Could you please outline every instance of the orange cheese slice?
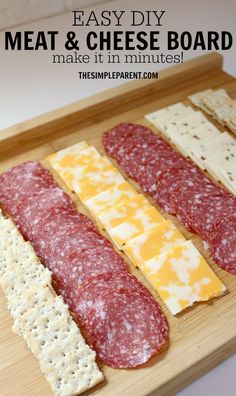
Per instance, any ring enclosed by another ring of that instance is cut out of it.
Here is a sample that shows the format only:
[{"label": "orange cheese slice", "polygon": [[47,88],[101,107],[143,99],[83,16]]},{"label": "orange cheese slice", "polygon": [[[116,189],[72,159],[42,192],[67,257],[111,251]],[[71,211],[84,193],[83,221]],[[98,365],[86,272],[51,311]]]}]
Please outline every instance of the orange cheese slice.
[{"label": "orange cheese slice", "polygon": [[99,222],[108,230],[117,226],[127,221],[130,217],[135,215],[137,213],[142,210],[148,209],[152,207],[148,200],[141,194],[137,194],[137,195],[126,201],[125,204],[120,204],[108,209],[100,214],[97,215]]},{"label": "orange cheese slice", "polygon": [[102,192],[108,189],[117,185],[125,182],[125,180],[119,172],[112,166],[107,166],[100,170],[98,169],[92,172],[88,170],[85,174],[83,178],[74,183],[74,190],[80,197],[81,201],[85,201],[92,197],[97,195]]},{"label": "orange cheese slice", "polygon": [[121,204],[125,205],[128,200],[138,195],[137,193],[131,186],[128,182],[124,182],[117,185],[108,189],[101,193],[83,202],[91,213],[96,216],[106,210],[114,206]]},{"label": "orange cheese slice", "polygon": [[193,304],[194,302],[207,301],[222,294],[227,289],[218,278],[190,240],[185,242],[173,247],[166,252],[147,261],[142,263],[141,269],[145,276],[152,284],[172,314],[175,315]]},{"label": "orange cheese slice", "polygon": [[128,256],[133,260],[136,265],[141,268],[142,264],[146,261],[156,256],[185,241],[184,237],[171,221],[168,220],[161,223],[152,230],[144,233],[134,238],[129,241],[124,245],[124,249]]},{"label": "orange cheese slice", "polygon": [[146,207],[139,209],[130,217],[124,222],[114,228],[110,229],[109,234],[111,238],[118,248],[120,248],[127,242],[133,238],[137,236],[153,229],[159,224],[165,220],[154,207]]},{"label": "orange cheese slice", "polygon": [[106,158],[101,156],[95,148],[91,146],[84,147],[84,141],[83,145],[79,144],[70,147],[60,151],[46,158],[72,191],[75,189],[78,181],[86,174],[89,172],[96,172],[97,170],[111,165],[110,161]]}]

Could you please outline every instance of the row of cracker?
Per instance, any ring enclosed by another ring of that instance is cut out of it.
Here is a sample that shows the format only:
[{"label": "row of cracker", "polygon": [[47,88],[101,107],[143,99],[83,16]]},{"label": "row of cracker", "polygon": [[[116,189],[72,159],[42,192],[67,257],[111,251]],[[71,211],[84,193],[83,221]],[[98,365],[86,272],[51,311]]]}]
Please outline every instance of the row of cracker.
[{"label": "row of cracker", "polygon": [[224,185],[232,192],[236,195],[236,140],[226,131],[222,133],[199,111],[195,111],[189,106],[184,106],[181,102],[146,115],[145,118],[150,122],[168,138],[186,157],[190,157],[202,170],[206,170],[214,177]]},{"label": "row of cracker", "polygon": [[106,157],[100,155],[96,148],[88,145],[85,141],[50,156],[47,160],[63,179],[72,192],[74,190],[96,221],[105,229],[113,242],[119,250],[125,251],[132,263],[140,269],[157,291],[172,314],[177,314],[187,307],[198,301],[204,301],[219,295],[225,291],[225,287],[220,281],[194,246],[191,241],[187,241],[171,221],[164,219],[161,215],[142,194],[138,194]]},{"label": "row of cracker", "polygon": [[104,378],[95,361],[95,354],[85,342],[78,327],[73,320],[66,305],[60,297],[56,295],[52,287],[50,271],[41,264],[29,242],[25,242],[12,221],[4,216],[0,209],[0,284],[6,296],[9,310],[14,321],[13,331],[23,337],[29,348],[39,361],[40,367],[55,395],[64,396],[77,395],[94,386]]},{"label": "row of cracker", "polygon": [[190,101],[197,107],[203,110],[210,115],[215,119],[221,124],[228,127],[232,132],[236,134],[236,100],[232,99],[224,89],[212,90],[211,88],[206,90],[202,91],[189,96]]}]

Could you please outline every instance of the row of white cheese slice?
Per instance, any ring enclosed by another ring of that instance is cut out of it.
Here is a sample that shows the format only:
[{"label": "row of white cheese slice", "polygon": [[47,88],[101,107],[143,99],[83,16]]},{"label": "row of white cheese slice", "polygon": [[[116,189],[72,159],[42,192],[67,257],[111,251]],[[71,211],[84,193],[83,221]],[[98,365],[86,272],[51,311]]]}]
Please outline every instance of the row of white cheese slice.
[{"label": "row of white cheese slice", "polygon": [[139,268],[157,291],[172,314],[176,314],[197,301],[206,301],[225,292],[225,287],[220,281],[200,254],[191,241],[187,241],[171,221],[165,220],[143,195],[138,194],[106,157],[100,155],[96,149],[85,142],[81,142],[58,152],[47,158],[54,169],[58,172],[71,191],[75,192],[95,219],[107,232],[113,242],[119,250],[125,251],[135,266]]},{"label": "row of white cheese slice", "polygon": [[178,103],[146,115],[145,118],[150,122],[176,146],[186,157],[190,157],[201,169],[206,170],[217,180],[227,187],[232,193],[236,194],[236,140],[227,132],[221,133],[219,129],[214,126],[200,111],[194,111],[190,106],[186,106],[181,103]]}]

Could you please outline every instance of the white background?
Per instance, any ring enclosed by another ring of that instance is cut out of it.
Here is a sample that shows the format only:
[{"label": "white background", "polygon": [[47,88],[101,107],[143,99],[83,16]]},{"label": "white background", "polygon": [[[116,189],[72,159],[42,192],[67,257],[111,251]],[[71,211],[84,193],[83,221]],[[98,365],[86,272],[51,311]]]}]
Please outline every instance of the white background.
[{"label": "white background", "polygon": [[[80,99],[94,94],[121,83],[121,81],[86,81],[77,79],[77,72],[84,70],[94,70],[93,65],[51,65],[51,53],[12,52],[7,53],[2,50],[4,32],[0,36],[0,129],[14,124]],[[236,41],[236,0],[203,0],[195,1],[183,0],[173,1],[169,0],[161,1],[150,0],[136,1],[118,0],[92,7],[97,11],[105,9],[122,10],[134,9],[167,10],[163,30],[191,31],[202,30],[230,30]],[[236,356],[229,359],[178,394],[178,396],[235,396],[236,392]],[[60,30],[61,44],[57,47],[61,49],[64,42],[63,33],[71,29],[72,20],[71,13],[31,23],[20,28],[22,30]],[[224,53],[224,69],[236,77],[236,50],[235,43],[233,49]],[[118,66],[114,65],[112,70],[159,70],[167,66],[154,65]],[[204,53],[189,51],[185,55],[185,60]],[[101,65],[97,70],[110,70],[108,66]],[[0,9],[3,4],[0,0]]]}]

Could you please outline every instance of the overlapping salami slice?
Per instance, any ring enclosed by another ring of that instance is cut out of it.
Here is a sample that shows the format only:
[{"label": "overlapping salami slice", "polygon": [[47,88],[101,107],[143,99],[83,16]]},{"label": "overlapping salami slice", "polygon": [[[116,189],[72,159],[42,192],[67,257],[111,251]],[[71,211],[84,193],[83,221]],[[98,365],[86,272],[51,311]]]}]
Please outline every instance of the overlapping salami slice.
[{"label": "overlapping salami slice", "polygon": [[193,204],[190,210],[190,219],[191,223],[194,228],[195,232],[200,234],[204,240],[211,244],[211,240],[213,237],[213,230],[216,223],[222,219],[226,219],[230,217],[232,213],[236,213],[236,200],[225,192],[225,193],[215,193],[206,195],[203,200],[202,197],[199,202]]},{"label": "overlapping salami slice", "polygon": [[43,220],[50,210],[53,209],[54,213],[63,211],[69,214],[74,215],[78,215],[76,207],[73,202],[68,195],[63,192],[59,187],[55,187],[48,189],[44,188],[38,191],[36,190],[33,195],[29,194],[29,196],[22,199],[18,206],[14,212],[15,216],[15,220],[17,224],[21,225],[20,229],[24,236],[30,236],[35,230],[35,228],[40,220]]},{"label": "overlapping salami slice", "polygon": [[46,264],[52,272],[56,274],[59,269],[63,269],[67,265],[69,261],[76,260],[76,257],[81,253],[93,248],[95,248],[111,246],[109,241],[100,234],[91,229],[87,229],[86,227],[82,226],[72,233],[56,235],[50,238],[41,239],[40,245],[38,247],[37,240],[33,244],[35,250],[41,251],[41,256],[44,260]]},{"label": "overlapping salami slice", "polygon": [[122,145],[117,149],[116,154],[116,159],[121,160],[127,155],[136,157],[136,155],[140,155],[142,151],[142,156],[145,156],[145,151],[147,151],[150,156],[150,160],[152,158],[152,154],[155,152],[151,150],[152,148],[156,150],[168,149],[168,145],[160,136],[158,139],[145,127],[140,127],[138,134],[134,127],[131,134],[130,133],[124,141]]},{"label": "overlapping salami slice", "polygon": [[[150,295],[149,291],[139,282],[136,277],[124,270],[123,263],[119,260],[117,268],[112,271],[113,263],[110,268],[110,271],[107,265],[107,271],[104,271],[104,273],[96,274],[96,278],[88,277],[83,284],[83,288],[77,287],[71,287],[65,291],[66,301],[72,310],[78,313],[81,317],[81,323],[89,325],[90,317],[94,312],[94,304],[92,307],[90,303],[91,293],[92,290],[93,299],[103,291],[109,291],[110,289],[121,290],[128,290],[133,291],[138,290],[145,295]],[[109,253],[110,257],[114,260],[114,256]],[[115,257],[115,261],[117,262],[117,257]],[[94,299],[94,303],[96,306],[96,302]],[[113,250],[113,254],[115,253]],[[59,283],[59,287],[61,288]]]},{"label": "overlapping salami slice", "polygon": [[[161,144],[160,136],[146,128],[146,132],[137,125],[123,124],[119,125],[110,132],[105,132],[103,141],[106,152],[114,157],[128,176],[138,182],[144,192],[153,197],[157,204],[161,206],[168,213],[175,214],[184,225],[191,231],[199,234],[211,247],[212,253],[215,260],[220,266],[230,272],[236,267],[235,258],[233,252],[235,240],[233,235],[222,227],[218,231],[217,236],[214,235],[215,225],[222,221],[225,225],[232,214],[236,212],[236,199],[232,194],[228,193],[222,188],[211,181],[204,173],[199,170],[193,162],[185,158],[166,142]],[[226,262],[226,245],[228,248],[230,256]],[[119,146],[119,136],[121,135],[121,143]],[[126,148],[126,139],[128,139],[128,145]],[[148,159],[148,153],[150,153],[150,159]],[[146,143],[144,137],[147,136]],[[121,155],[125,153],[125,157]],[[212,241],[214,237],[214,244]]]},{"label": "overlapping salami slice", "polygon": [[82,234],[89,232],[96,232],[97,229],[93,222],[86,216],[81,213],[77,213],[75,214],[65,210],[58,210],[58,208],[53,208],[41,212],[41,219],[38,214],[32,227],[28,222],[28,231],[27,235],[38,255],[46,260],[50,261],[50,265],[52,265],[56,258],[55,252],[59,254],[63,245],[61,241],[70,239],[75,234],[77,239]]},{"label": "overlapping salami slice", "polygon": [[[115,368],[131,368],[143,364],[166,345],[168,334],[168,325],[163,315],[155,302],[146,298],[137,291],[121,291],[111,290],[109,295],[105,295],[104,306],[97,310],[97,314],[93,323],[93,328],[89,336],[90,343],[97,353],[100,359],[106,364]],[[103,301],[101,296],[101,306]]]},{"label": "overlapping salami slice", "polygon": [[[127,135],[129,132],[129,125],[126,123],[122,123],[116,127],[112,129],[108,132],[104,134],[102,139],[104,145],[107,149],[107,151],[112,158],[113,156],[127,137]],[[132,127],[130,127],[130,130],[132,130]]]},{"label": "overlapping salami slice", "polygon": [[214,237],[213,237],[210,245],[213,258],[218,264],[221,268],[235,275],[236,275],[236,212],[231,216],[222,220],[215,225],[213,232]]},{"label": "overlapping salami slice", "polygon": [[[89,247],[85,250],[79,250],[70,252],[69,254],[65,252],[64,256],[58,258],[58,255],[50,260],[51,266],[53,266],[54,278],[58,285],[58,289],[62,292],[63,295],[67,295],[71,297],[71,293],[76,293],[79,286],[89,279],[105,273],[118,271],[123,272],[127,272],[127,267],[122,257],[116,253],[111,245],[109,243],[101,245],[95,243],[93,247]],[[74,305],[69,307],[73,310]],[[64,289],[65,293],[63,293]]]},{"label": "overlapping salami slice", "polygon": [[195,204],[201,202],[201,198],[203,200],[210,194],[216,193],[217,189],[215,184],[210,181],[200,180],[194,181],[187,179],[181,182],[181,184],[173,188],[171,194],[170,198],[172,207],[174,212],[178,218],[185,226],[190,232],[195,232],[194,227],[194,223],[193,225],[190,217],[191,209]]},{"label": "overlapping salami slice", "polygon": [[[78,212],[72,200],[60,188],[54,181],[50,173],[39,164],[30,162],[21,165],[9,171],[0,178],[0,203],[13,218],[26,239],[30,241],[46,266],[51,270],[57,291],[62,295],[69,306],[77,315],[79,323],[83,325],[89,341],[96,350],[101,361],[113,367],[134,367],[144,363],[166,345],[168,340],[168,325],[165,318],[158,305],[145,287],[140,284],[136,278],[128,274],[126,265],[122,257],[115,252],[110,242],[100,234],[92,221],[86,216]],[[131,127],[131,135],[135,131]],[[82,304],[86,309],[82,310]]]},{"label": "overlapping salami slice", "polygon": [[[134,126],[134,124],[122,123],[117,126],[108,132],[103,135],[103,143],[110,156],[124,155],[124,151],[122,151],[122,145],[125,141],[126,150],[131,149],[135,146],[135,141],[143,142],[144,138],[147,138],[153,135],[146,127],[139,125]],[[126,147],[126,141],[129,144]]]},{"label": "overlapping salami slice", "polygon": [[147,291],[132,275],[115,273],[105,275],[86,283],[82,289],[80,289],[79,302],[76,309],[82,323],[88,332],[89,342],[96,351],[100,359],[106,364],[112,367],[126,368],[133,367],[143,364],[154,354],[155,354],[165,346],[168,338],[168,324],[160,309],[153,298]]},{"label": "overlapping salami slice", "polygon": [[157,185],[160,178],[168,172],[168,170],[174,166],[180,166],[184,163],[183,159],[180,155],[169,148],[157,153],[156,157],[155,157],[145,166],[143,168],[139,175],[139,182],[144,192],[152,196],[152,198],[155,194],[157,189]]},{"label": "overlapping salami slice", "polygon": [[36,219],[38,220],[34,227],[35,232],[34,234],[32,229],[32,235],[39,234],[41,230],[44,235],[44,238],[48,239],[53,238],[62,237],[69,234],[72,234],[77,231],[82,230],[86,230],[97,231],[97,228],[93,222],[88,217],[81,213],[76,212],[75,214],[73,210],[66,209],[68,210],[62,209],[58,210],[58,208],[51,208],[40,212],[41,217]]},{"label": "overlapping salami slice", "polygon": [[143,172],[148,164],[156,165],[160,157],[158,153],[166,153],[166,156],[171,156],[169,147],[165,141],[161,139],[155,142],[150,142],[150,145],[145,141],[145,137],[142,138],[143,141],[133,147],[131,151],[120,156],[119,163],[122,168],[130,177],[134,179],[140,183],[142,182]]},{"label": "overlapping salami slice", "polygon": [[9,171],[5,173],[0,176],[0,201],[3,204],[5,209],[10,213],[15,213],[17,209],[24,199],[31,198],[39,193],[43,189],[48,189],[57,187],[57,184],[52,177],[50,173],[47,169],[43,168],[41,164],[37,162],[33,162],[29,161],[16,166]]},{"label": "overlapping salami slice", "polygon": [[175,207],[172,203],[171,197],[173,190],[184,182],[184,183],[188,182],[190,184],[194,185],[198,180],[202,178],[202,172],[196,167],[191,165],[190,161],[183,164],[176,164],[166,170],[166,172],[162,174],[157,183],[156,190],[154,196],[155,199],[158,203],[167,213],[176,214]]}]

